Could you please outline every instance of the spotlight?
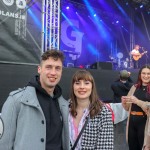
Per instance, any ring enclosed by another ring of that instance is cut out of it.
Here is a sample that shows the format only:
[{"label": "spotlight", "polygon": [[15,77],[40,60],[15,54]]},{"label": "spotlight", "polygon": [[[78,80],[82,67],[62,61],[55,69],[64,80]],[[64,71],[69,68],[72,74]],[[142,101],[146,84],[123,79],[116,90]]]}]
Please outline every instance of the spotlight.
[{"label": "spotlight", "polygon": [[69,6],[67,6],[66,9],[69,9]]},{"label": "spotlight", "polygon": [[96,14],[94,14],[94,17],[96,17]]},{"label": "spotlight", "polygon": [[118,24],[119,22],[117,19],[116,23]]},{"label": "spotlight", "polygon": [[143,5],[140,5],[140,8],[143,8]]}]

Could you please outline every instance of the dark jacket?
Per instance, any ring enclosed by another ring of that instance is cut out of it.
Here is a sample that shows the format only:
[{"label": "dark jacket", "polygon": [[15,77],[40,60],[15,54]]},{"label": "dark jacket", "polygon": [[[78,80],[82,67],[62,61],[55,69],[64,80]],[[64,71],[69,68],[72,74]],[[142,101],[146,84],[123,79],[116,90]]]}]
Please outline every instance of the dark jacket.
[{"label": "dark jacket", "polygon": [[120,80],[120,79],[116,81],[111,84],[111,88],[114,94],[113,99],[113,103],[121,103],[121,98],[122,96],[126,96],[128,93],[133,84],[133,83],[128,80],[124,83]]}]

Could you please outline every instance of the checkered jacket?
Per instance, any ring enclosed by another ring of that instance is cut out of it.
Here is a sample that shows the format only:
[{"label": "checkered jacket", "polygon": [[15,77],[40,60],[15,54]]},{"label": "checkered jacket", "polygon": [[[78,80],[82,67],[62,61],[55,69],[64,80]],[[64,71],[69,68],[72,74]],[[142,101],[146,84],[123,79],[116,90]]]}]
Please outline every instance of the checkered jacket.
[{"label": "checkered jacket", "polygon": [[82,150],[113,150],[113,128],[112,115],[109,109],[104,105],[101,112],[96,116],[89,121],[82,135],[82,139],[81,144]]}]

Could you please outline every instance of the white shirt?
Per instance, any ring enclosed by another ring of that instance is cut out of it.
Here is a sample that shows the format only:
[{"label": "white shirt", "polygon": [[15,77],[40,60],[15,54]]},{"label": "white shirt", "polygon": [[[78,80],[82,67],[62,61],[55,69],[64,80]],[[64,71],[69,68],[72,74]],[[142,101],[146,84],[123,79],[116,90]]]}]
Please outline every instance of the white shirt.
[{"label": "white shirt", "polygon": [[140,55],[140,54],[139,50],[134,49],[131,51],[131,55]]}]

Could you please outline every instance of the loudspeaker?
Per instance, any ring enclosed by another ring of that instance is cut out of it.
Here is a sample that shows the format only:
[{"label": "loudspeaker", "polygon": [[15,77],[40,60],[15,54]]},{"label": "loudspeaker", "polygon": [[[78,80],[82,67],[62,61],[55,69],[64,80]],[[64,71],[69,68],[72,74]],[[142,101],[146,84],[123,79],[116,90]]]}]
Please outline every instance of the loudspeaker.
[{"label": "loudspeaker", "polygon": [[89,67],[92,69],[99,69],[108,70],[112,70],[113,66],[111,62],[97,62],[93,64]]}]

